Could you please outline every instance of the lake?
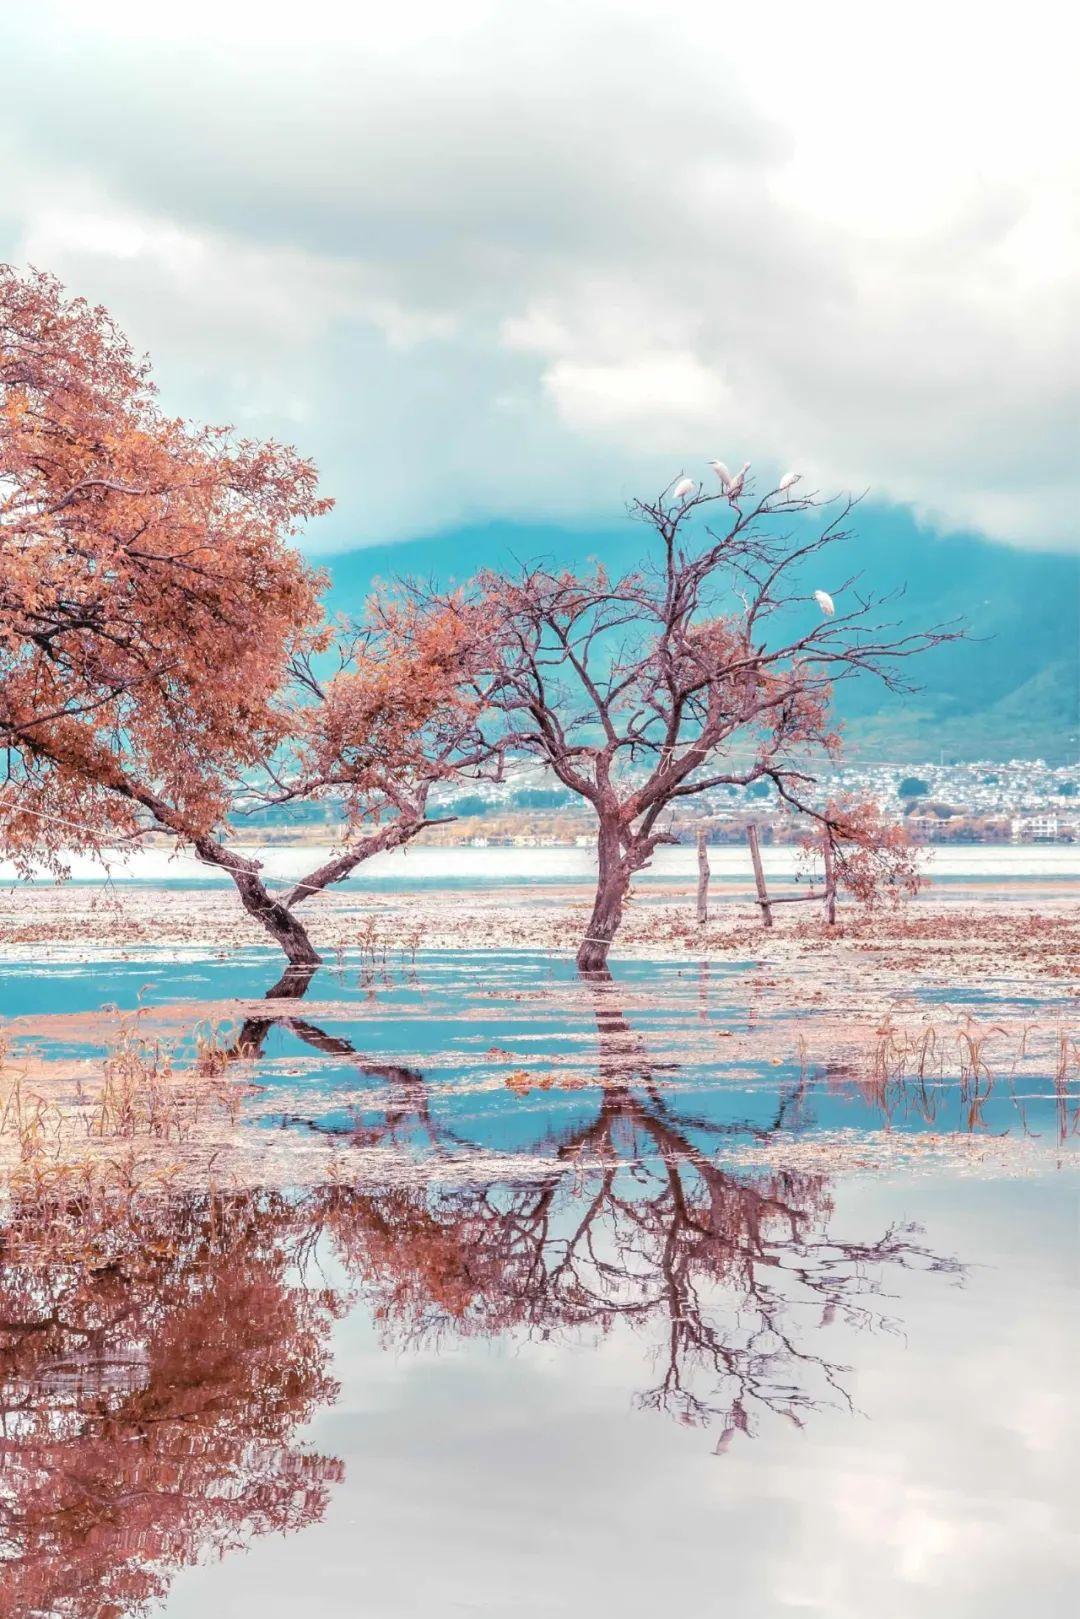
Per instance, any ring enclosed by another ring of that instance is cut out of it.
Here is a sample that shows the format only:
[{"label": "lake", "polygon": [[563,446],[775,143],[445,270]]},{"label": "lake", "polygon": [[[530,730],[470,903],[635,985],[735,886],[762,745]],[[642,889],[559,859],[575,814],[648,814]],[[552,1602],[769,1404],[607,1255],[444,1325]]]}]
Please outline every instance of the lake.
[{"label": "lake", "polygon": [[[373,856],[354,872],[339,888],[383,892],[456,888],[469,891],[503,887],[586,886],[595,881],[595,854],[591,848],[442,848],[421,844]],[[1001,889],[1003,898],[1011,884],[1040,883],[1067,890],[1080,885],[1080,854],[1074,846],[1060,844],[934,845],[924,851],[925,869],[935,888],[963,885]],[[125,883],[193,886],[230,884],[229,876],[219,868],[204,865],[189,853],[172,854],[163,850],[142,850],[116,855],[106,863],[86,855],[70,856],[71,874],[76,882],[100,882],[107,875],[122,888]],[[283,885],[304,875],[327,858],[326,847],[297,845],[237,845],[241,853],[261,859],[268,880]],[[635,877],[636,885],[697,884],[696,848],[686,844],[657,849],[649,866]],[[708,849],[713,881],[719,887],[752,888],[752,875],[747,848],[721,845]],[[791,882],[799,863],[799,851],[792,846],[762,846],[763,867],[770,882]],[[0,882],[14,880],[14,868],[0,861]]]},{"label": "lake", "polygon": [[[280,967],[269,951],[0,967],[9,1095],[15,1073],[119,1073],[134,1051],[181,1074],[199,1062],[241,1096],[226,1118],[170,1123],[152,1143],[133,1126],[103,1148],[125,1172],[145,1148],[142,1183],[122,1196],[42,1195],[61,1148],[7,1201],[0,1288],[5,1615],[400,1615],[582,1612],[857,1616],[1065,1614],[1075,1567],[1077,1257],[1077,1070],[1016,1044],[1008,1019],[974,1061],[942,1032],[932,1057],[842,1053],[834,1063],[799,1060],[782,1019],[755,1011],[743,963],[621,962],[612,981],[589,985],[544,953],[431,952],[410,960],[350,954],[295,993],[263,1000]],[[97,1117],[81,1077],[72,1117]]]}]

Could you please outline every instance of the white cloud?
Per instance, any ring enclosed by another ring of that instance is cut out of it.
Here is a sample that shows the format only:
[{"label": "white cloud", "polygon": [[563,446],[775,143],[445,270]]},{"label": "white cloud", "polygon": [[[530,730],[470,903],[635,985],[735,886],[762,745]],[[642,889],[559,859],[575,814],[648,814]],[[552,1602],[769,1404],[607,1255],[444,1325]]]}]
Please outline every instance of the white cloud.
[{"label": "white cloud", "polygon": [[729,405],[721,378],[691,353],[664,350],[641,353],[615,362],[586,364],[570,359],[559,359],[543,372],[543,384],[563,419],[575,428],[607,430],[633,441],[634,429],[654,443],[659,430],[666,448],[677,455],[681,440],[697,431],[704,420],[716,420]]},{"label": "white cloud", "polygon": [[750,8],[637,0],[579,0],[530,12],[497,3],[353,8],[314,0],[304,8],[204,1],[171,10],[106,0],[91,11],[71,2],[0,24],[15,72],[0,120],[11,180],[0,208],[10,255],[43,263],[111,307],[156,359],[171,403],[299,437],[340,499],[339,543],[433,531],[469,516],[609,517],[627,492],[716,455],[771,467],[800,464],[820,483],[865,486],[948,527],[973,526],[998,539],[1060,548],[1072,544],[1075,423],[1080,415],[1080,191],[1071,79],[1076,23],[1036,0],[1020,28],[918,3],[899,16],[854,3]]}]

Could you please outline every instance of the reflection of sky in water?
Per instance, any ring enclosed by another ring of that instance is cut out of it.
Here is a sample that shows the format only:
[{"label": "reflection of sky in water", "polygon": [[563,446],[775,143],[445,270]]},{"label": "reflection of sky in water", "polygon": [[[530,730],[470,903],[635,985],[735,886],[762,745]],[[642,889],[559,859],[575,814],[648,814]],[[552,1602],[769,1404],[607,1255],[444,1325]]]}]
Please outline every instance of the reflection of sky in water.
[{"label": "reflection of sky in water", "polygon": [[[510,1152],[555,1150],[589,1112],[605,1062],[596,1009],[626,1000],[628,1035],[641,1043],[641,1054],[620,1059],[647,1070],[662,1091],[703,1125],[696,1138],[703,1144],[760,1140],[785,1134],[887,1128],[907,1132],[1061,1133],[1062,1098],[1049,1071],[1011,1078],[1006,1070],[961,1084],[955,1051],[930,1059],[924,1078],[869,1084],[869,1062],[800,1064],[755,1053],[755,1031],[767,1030],[774,1011],[754,1012],[743,962],[692,964],[630,959],[619,962],[611,989],[591,993],[577,978],[572,962],[536,952],[425,952],[414,960],[363,961],[355,954],[317,974],[293,1019],[273,1023],[263,1032],[255,1075],[269,1101],[281,1091],[281,1111],[262,1107],[262,1125],[341,1137],[376,1124],[385,1100],[387,1065],[400,1064],[423,1077],[429,1121],[449,1146]],[[191,1024],[207,1028],[208,1002],[260,998],[280,971],[280,958],[272,951],[252,951],[226,959],[154,960],[0,966],[0,1003],[7,1018],[88,1012],[112,1005],[124,1011],[197,1003]],[[992,1020],[996,1004],[991,992],[930,990],[919,994],[930,1018],[967,1013]],[[76,1028],[53,1035],[38,1021],[32,1045],[44,1055],[93,1056],[102,1050],[100,1035]],[[554,1087],[515,1094],[502,1082],[521,1069],[533,1077],[554,1076]],[[1064,1105],[1073,1121],[1080,1101],[1080,1077],[1073,1068],[1064,1091]],[[165,1033],[182,1057],[192,1038],[180,1021]],[[345,1049],[335,1053],[317,1045],[321,1034]],[[370,1089],[375,1112],[363,1101]],[[398,1137],[407,1140],[407,1116]]]},{"label": "reflection of sky in water", "polygon": [[852,1366],[851,1388],[860,1416],[826,1408],[800,1433],[781,1421],[717,1458],[703,1432],[633,1408],[631,1396],[649,1373],[649,1342],[628,1328],[537,1343],[522,1334],[387,1353],[361,1308],[338,1327],[335,1372],[343,1384],[340,1401],[310,1424],[310,1443],[343,1458],[346,1472],[323,1521],[296,1540],[261,1540],[243,1557],[180,1574],[166,1609],[170,1619],[294,1616],[477,1614],[731,1614],[753,1619],[808,1612],[826,1619],[912,1619],[1008,1619],[1027,1611],[1055,1618],[1070,1613],[1077,1544],[1073,1525],[1080,1423],[1073,1393],[1077,1331],[1075,1190],[1054,1178],[984,1183],[933,1177],[840,1184],[832,1229],[859,1239],[895,1220],[919,1220],[938,1250],[959,1252],[971,1267],[961,1290],[933,1275],[904,1273],[889,1279],[902,1334],[858,1335],[839,1322],[822,1334],[836,1358]]}]

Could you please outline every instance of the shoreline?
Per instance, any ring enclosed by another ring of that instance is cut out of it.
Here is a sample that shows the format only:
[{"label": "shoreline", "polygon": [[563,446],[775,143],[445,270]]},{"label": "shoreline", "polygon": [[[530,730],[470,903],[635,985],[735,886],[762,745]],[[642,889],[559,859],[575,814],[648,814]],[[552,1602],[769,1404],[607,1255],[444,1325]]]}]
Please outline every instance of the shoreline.
[{"label": "shoreline", "polygon": [[[379,854],[366,861],[343,886],[342,892],[386,891],[405,884],[433,891],[467,885],[476,892],[505,887],[589,886],[595,879],[595,852],[592,847],[464,846],[450,848],[417,842],[402,849]],[[1070,844],[956,844],[929,844],[920,850],[921,865],[931,887],[963,881],[1047,883],[1080,892],[1080,848]],[[117,888],[148,884],[230,887],[228,874],[185,853],[156,847],[107,852],[100,859],[82,855],[66,857],[71,879],[78,884],[110,883]],[[268,885],[290,883],[326,859],[329,845],[237,843],[236,853],[258,861]],[[649,867],[635,878],[640,893],[668,885],[697,884],[697,848],[686,843],[657,848]],[[754,887],[750,857],[746,845],[714,844],[707,846],[713,882],[718,888],[735,884],[749,892]],[[793,884],[801,856],[796,846],[764,843],[760,852],[769,885]],[[0,861],[0,884],[17,884],[17,875],[10,863]],[[43,870],[31,881],[38,888],[54,887],[53,875]]]}]

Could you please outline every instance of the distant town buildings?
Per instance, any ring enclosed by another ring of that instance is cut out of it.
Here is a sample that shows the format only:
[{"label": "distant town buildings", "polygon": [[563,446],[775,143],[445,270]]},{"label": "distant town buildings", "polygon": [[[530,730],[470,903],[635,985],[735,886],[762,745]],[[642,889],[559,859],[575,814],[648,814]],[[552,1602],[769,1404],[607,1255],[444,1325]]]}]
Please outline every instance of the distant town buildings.
[{"label": "distant town buildings", "polygon": [[[1080,773],[1076,767],[1052,766],[1043,761],[1014,759],[1007,763],[919,764],[848,763],[819,776],[818,801],[847,797],[875,802],[886,814],[903,820],[916,842],[1080,843]],[[533,764],[507,771],[504,779],[444,787],[435,797],[440,815],[454,818],[427,833],[424,841],[483,849],[508,846],[528,848],[593,847],[595,822],[587,805],[548,778]],[[805,825],[778,806],[767,783],[746,787],[724,787],[682,801],[668,829],[691,842],[702,827],[711,843],[743,843],[748,821],[754,820],[763,843],[794,842],[805,832]],[[323,840],[333,838],[340,823],[340,809],[331,797],[293,813],[288,807],[263,810],[250,803],[247,824],[271,841]],[[628,771],[630,781],[644,773]]]},{"label": "distant town buildings", "polygon": [[1026,817],[1013,817],[1010,824],[1012,842],[1055,842],[1062,841],[1061,828],[1061,819],[1055,812]]},{"label": "distant town buildings", "polygon": [[[917,842],[1080,842],[1080,775],[1076,767],[1050,765],[1040,759],[1015,759],[1005,763],[924,764],[850,763],[820,776],[819,800],[846,796],[874,801],[884,812],[902,819]],[[587,806],[545,779],[534,765],[508,772],[503,781],[470,783],[467,789],[446,789],[440,797],[440,813],[460,817],[433,834],[434,840],[480,848],[507,846],[531,848],[593,845],[592,821]],[[757,788],[721,788],[683,802],[671,830],[691,836],[703,825],[712,842],[742,842],[748,819],[757,823],[763,842],[792,842],[803,830],[758,783]]]}]

